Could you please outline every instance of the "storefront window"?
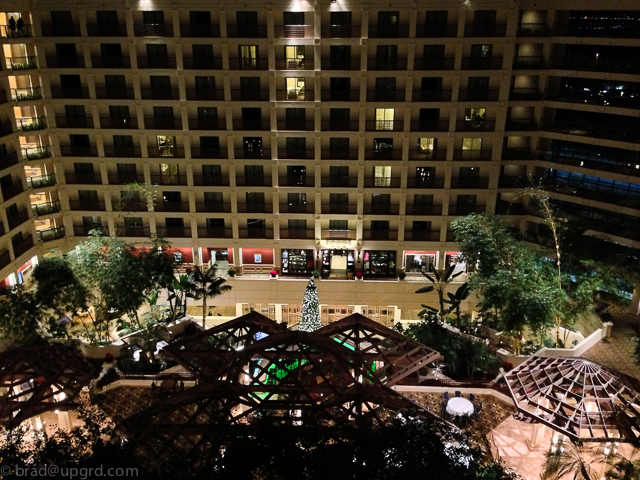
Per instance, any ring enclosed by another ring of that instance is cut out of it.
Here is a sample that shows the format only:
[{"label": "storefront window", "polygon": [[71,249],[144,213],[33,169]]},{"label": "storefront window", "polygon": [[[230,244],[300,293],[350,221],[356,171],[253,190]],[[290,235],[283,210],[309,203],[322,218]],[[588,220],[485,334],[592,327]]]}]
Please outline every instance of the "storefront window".
[{"label": "storefront window", "polygon": [[396,258],[395,259],[396,251],[368,251],[364,253],[364,274],[369,275],[378,275],[382,276],[384,275],[395,276]]},{"label": "storefront window", "polygon": [[445,252],[445,268],[448,268],[451,264],[455,264],[456,266],[453,273],[466,272],[467,270],[466,260],[464,258],[461,252]]},{"label": "storefront window", "polygon": [[415,252],[411,254],[406,254],[405,261],[405,273],[413,273],[432,272],[435,268],[435,252]]},{"label": "storefront window", "polygon": [[281,270],[282,274],[299,275],[307,275],[311,274],[314,268],[314,250],[282,250],[282,266]]},{"label": "storefront window", "polygon": [[322,250],[322,278],[348,279],[352,279],[355,273],[355,259],[353,250],[344,250],[340,249],[328,250]]}]

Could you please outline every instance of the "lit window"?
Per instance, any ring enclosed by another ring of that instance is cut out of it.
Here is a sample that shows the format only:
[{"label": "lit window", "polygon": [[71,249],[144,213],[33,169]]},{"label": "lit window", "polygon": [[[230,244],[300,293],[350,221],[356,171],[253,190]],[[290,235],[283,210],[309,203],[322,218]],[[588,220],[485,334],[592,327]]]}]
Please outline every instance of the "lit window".
[{"label": "lit window", "polygon": [[254,45],[240,45],[238,48],[239,52],[240,64],[241,69],[257,69],[258,47]]},{"label": "lit window", "polygon": [[391,186],[391,166],[374,166],[374,186],[379,187],[387,187]]},{"label": "lit window", "polygon": [[391,131],[394,127],[394,108],[379,108],[375,110],[375,130],[386,130]]},{"label": "lit window", "polygon": [[462,150],[481,150],[482,146],[482,138],[463,138],[462,143]]},{"label": "lit window", "polygon": [[286,100],[305,100],[305,78],[286,78]]},{"label": "lit window", "polygon": [[286,68],[291,69],[300,69],[304,68],[305,58],[305,46],[285,46]]}]

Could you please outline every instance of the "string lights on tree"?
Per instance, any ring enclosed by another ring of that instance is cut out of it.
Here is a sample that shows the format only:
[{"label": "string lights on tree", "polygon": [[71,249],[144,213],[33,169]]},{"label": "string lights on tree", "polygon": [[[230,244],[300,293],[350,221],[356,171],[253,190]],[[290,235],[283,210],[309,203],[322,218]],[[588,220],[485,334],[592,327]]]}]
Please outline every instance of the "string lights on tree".
[{"label": "string lights on tree", "polygon": [[312,277],[306,288],[302,306],[299,330],[302,331],[312,332],[321,328],[321,324],[319,304],[319,300],[317,291],[317,287]]}]

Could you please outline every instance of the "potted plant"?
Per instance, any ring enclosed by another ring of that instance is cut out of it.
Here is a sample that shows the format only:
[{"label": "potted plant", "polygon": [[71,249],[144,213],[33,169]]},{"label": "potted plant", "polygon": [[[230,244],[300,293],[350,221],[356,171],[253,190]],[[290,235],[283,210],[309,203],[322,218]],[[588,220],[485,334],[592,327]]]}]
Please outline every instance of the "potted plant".
[{"label": "potted plant", "polygon": [[398,274],[398,278],[399,280],[403,280],[405,279],[407,275],[404,271],[400,271]]},{"label": "potted plant", "polygon": [[235,277],[236,273],[236,271],[234,267],[229,267],[227,273],[229,277]]},{"label": "potted plant", "polygon": [[316,269],[315,268],[312,272],[312,276],[317,279],[318,278],[320,278],[321,274],[320,270]]},{"label": "potted plant", "polygon": [[356,272],[356,274],[355,275],[357,280],[362,280],[363,276],[362,272]]},{"label": "potted plant", "polygon": [[272,279],[277,279],[278,277],[278,272],[276,270],[272,270],[270,273]]}]

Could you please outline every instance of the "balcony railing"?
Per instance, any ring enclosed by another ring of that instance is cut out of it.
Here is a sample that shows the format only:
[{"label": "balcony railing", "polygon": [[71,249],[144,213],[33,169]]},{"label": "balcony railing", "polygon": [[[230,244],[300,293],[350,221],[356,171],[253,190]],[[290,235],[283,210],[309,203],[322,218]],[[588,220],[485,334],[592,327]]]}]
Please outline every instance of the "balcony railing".
[{"label": "balcony railing", "polygon": [[166,227],[156,227],[157,235],[160,236],[170,238],[192,238],[191,228],[187,227],[170,227],[164,226]]},{"label": "balcony railing", "polygon": [[43,145],[45,146],[22,148],[21,150],[22,156],[24,160],[35,160],[47,158],[51,157],[51,149],[49,145]]},{"label": "balcony railing", "polygon": [[321,232],[321,239],[326,240],[356,240],[356,230],[352,230],[322,229]]},{"label": "balcony railing", "polygon": [[446,160],[447,154],[446,149],[427,150],[415,149],[409,149],[409,160],[432,161],[441,161]]},{"label": "balcony railing", "polygon": [[391,25],[371,25],[371,23],[368,27],[368,34],[369,38],[408,38],[409,34],[409,25],[403,25],[399,24]]},{"label": "balcony railing", "polygon": [[387,57],[369,57],[367,63],[367,69],[370,71],[380,71],[403,70],[407,69],[407,57],[395,57],[391,58]]},{"label": "balcony railing", "polygon": [[263,131],[267,131],[271,130],[271,125],[269,119],[233,119],[233,130],[246,130]]},{"label": "balcony railing", "polygon": [[398,148],[387,148],[383,149],[365,149],[365,160],[402,160],[402,149]]},{"label": "balcony railing", "polygon": [[57,182],[55,174],[50,174],[48,175],[27,177],[27,184],[28,188],[34,189],[47,187],[51,186],[56,185]]},{"label": "balcony railing", "polygon": [[108,229],[106,225],[94,225],[74,224],[73,229],[74,236],[89,236],[90,232],[96,231],[104,235],[108,235]]},{"label": "balcony railing", "polygon": [[404,237],[406,241],[440,241],[440,231],[438,230],[433,231],[425,230],[409,230],[404,232]]},{"label": "balcony railing", "polygon": [[315,128],[315,120],[293,121],[288,121],[285,119],[277,119],[277,129],[280,131],[313,131]]},{"label": "balcony railing", "polygon": [[528,148],[503,148],[502,153],[502,160],[528,160],[532,158],[532,151]]},{"label": "balcony railing", "polygon": [[56,115],[56,127],[61,128],[93,128],[93,118],[89,116],[75,117],[69,117],[60,115]]},{"label": "balcony railing", "polygon": [[46,117],[42,116],[37,117],[17,117],[16,120],[18,129],[23,132],[28,131],[40,130],[46,128],[47,124]]},{"label": "balcony railing", "polygon": [[55,24],[48,22],[42,22],[41,25],[42,36],[47,37],[76,37],[81,35],[80,26],[78,23],[73,23]]},{"label": "balcony railing", "polygon": [[322,214],[357,214],[357,204],[336,204],[328,203],[326,204],[322,204],[321,209]]},{"label": "balcony railing", "polygon": [[275,38],[312,38],[314,34],[313,25],[276,25],[274,28]]},{"label": "balcony railing", "polygon": [[194,186],[229,186],[229,177],[227,176],[199,175],[193,175]]},{"label": "balcony railing", "polygon": [[46,215],[59,212],[61,210],[60,201],[54,201],[52,202],[44,203],[35,205],[31,205],[33,213],[38,216],[42,215]]},{"label": "balcony railing", "polygon": [[542,69],[547,67],[546,62],[543,56],[519,56],[514,59],[513,68],[516,69]]},{"label": "balcony railing", "polygon": [[321,28],[321,34],[323,38],[357,38],[361,37],[361,29],[359,25],[322,25]]},{"label": "balcony railing", "polygon": [[179,117],[169,118],[165,118],[145,117],[144,120],[145,129],[168,129],[173,130],[178,129],[182,129],[182,119]]},{"label": "balcony railing", "polygon": [[488,188],[489,182],[489,178],[467,178],[462,177],[458,178],[451,178],[451,189],[484,189]]},{"label": "balcony railing", "polygon": [[302,91],[288,90],[284,89],[276,90],[276,101],[314,101],[314,91],[311,89],[306,89]]},{"label": "balcony railing", "polygon": [[518,25],[517,36],[524,37],[539,37],[548,36],[550,32],[548,27],[546,23],[524,23]]},{"label": "balcony railing", "polygon": [[169,175],[155,174],[151,174],[151,183],[159,185],[180,185],[187,186],[187,179],[186,175],[178,174],[180,175]]},{"label": "balcony railing", "polygon": [[537,100],[542,97],[541,93],[538,88],[514,88],[510,91],[509,98],[511,100]]},{"label": "balcony railing", "polygon": [[207,24],[200,25],[188,24],[180,24],[180,33],[181,37],[190,38],[219,38],[221,34],[219,25]]},{"label": "balcony railing", "polygon": [[41,88],[38,85],[37,87],[15,88],[10,88],[12,100],[17,101],[25,101],[34,100],[42,98]]},{"label": "balcony railing", "polygon": [[52,98],[71,99],[85,99],[89,98],[89,92],[88,87],[73,87],[51,86],[51,92]]},{"label": "balcony railing", "polygon": [[126,24],[106,24],[88,23],[87,28],[88,36],[93,37],[97,37],[101,36],[106,37],[125,37],[128,35],[127,31]]},{"label": "balcony railing", "polygon": [[458,96],[458,101],[497,101],[499,98],[499,89],[489,89],[485,90],[469,89],[460,89]]},{"label": "balcony railing", "polygon": [[98,99],[134,99],[134,92],[133,88],[129,87],[116,87],[96,86],[96,95]]},{"label": "balcony railing", "polygon": [[554,24],[553,29],[553,35],[560,36],[594,37],[613,38],[640,38],[640,34],[637,27],[637,20],[632,21],[628,20],[624,23],[616,19],[613,23],[610,19],[604,19],[601,21],[595,20],[573,24],[561,23]]},{"label": "balcony railing", "polygon": [[449,120],[411,120],[411,132],[447,132],[449,129]]},{"label": "balcony railing", "polygon": [[554,101],[607,106],[636,109],[640,108],[640,96],[636,95],[632,96],[626,94],[622,95],[622,91],[616,93],[610,90],[608,95],[602,95],[589,91],[579,90],[575,90],[558,92],[559,91],[550,91],[545,92],[545,99]]},{"label": "balcony railing", "polygon": [[360,97],[360,90],[332,90],[322,90],[321,95],[321,100],[324,102],[330,101],[349,102],[355,102],[359,101]]},{"label": "balcony railing", "polygon": [[104,152],[106,157],[121,157],[140,158],[142,155],[141,148],[138,146],[128,146],[108,145],[104,145]]},{"label": "balcony railing", "polygon": [[65,182],[68,184],[84,184],[93,185],[102,184],[102,179],[101,174],[97,173],[65,173]]},{"label": "balcony railing", "polygon": [[310,148],[304,149],[282,148],[278,148],[278,158],[283,159],[315,159],[315,149]]},{"label": "balcony railing", "polygon": [[38,68],[37,60],[37,56],[16,56],[12,57],[6,57],[6,63],[8,68],[12,70],[22,70],[33,69]]},{"label": "balcony railing", "polygon": [[222,59],[214,57],[183,57],[183,62],[184,68],[189,70],[193,69],[198,70],[222,70]]},{"label": "balcony railing", "polygon": [[358,176],[338,177],[327,176],[323,177],[322,176],[321,185],[324,188],[353,188],[357,187],[358,181]]},{"label": "balcony railing", "polygon": [[252,238],[256,239],[260,238],[265,239],[273,239],[274,233],[272,228],[239,228],[239,234],[240,238]]},{"label": "balcony railing", "polygon": [[7,215],[7,219],[9,228],[11,230],[17,227],[27,221],[30,217],[29,211],[25,209],[20,211],[13,215]]},{"label": "balcony railing", "polygon": [[141,98],[144,99],[169,100],[180,100],[179,92],[178,88],[161,88],[145,87],[141,87]]},{"label": "balcony railing", "polygon": [[46,55],[46,63],[48,68],[85,68],[85,63],[83,56],[66,56]]},{"label": "balcony railing", "polygon": [[322,131],[359,131],[359,120],[322,120],[321,125]]},{"label": "balcony railing", "polygon": [[304,58],[276,58],[275,61],[277,70],[302,70],[307,69],[311,70],[314,66],[314,62],[313,57],[308,56]]},{"label": "balcony railing", "polygon": [[599,154],[595,153],[590,154],[585,152],[558,152],[538,150],[535,157],[536,159],[554,163],[559,163],[565,165],[570,165],[587,169],[591,169],[603,171],[621,173],[619,174],[636,176],[640,175],[640,170],[634,167],[640,162],[632,161],[621,163],[613,163],[605,162]]},{"label": "balcony railing", "polygon": [[232,228],[216,227],[200,227],[197,229],[198,237],[203,238],[232,238]]},{"label": "balcony railing", "polygon": [[454,155],[453,160],[477,160],[482,161],[487,160],[491,160],[492,154],[492,149],[478,149],[470,150],[458,149],[454,149]]},{"label": "balcony railing", "polygon": [[391,240],[395,241],[398,237],[398,230],[363,230],[363,240]]},{"label": "balcony railing", "polygon": [[108,129],[138,129],[138,121],[137,117],[124,118],[114,117],[100,117],[100,124],[101,128]]},{"label": "balcony railing", "polygon": [[70,210],[75,211],[106,211],[106,206],[104,201],[94,200],[69,200]]},{"label": "balcony railing", "polygon": [[606,58],[602,56],[588,57],[574,57],[566,56],[562,57],[558,56],[551,57],[549,61],[551,68],[560,69],[582,70],[589,71],[601,71],[619,73],[635,74],[640,72],[640,58],[629,55],[625,56],[610,58]]},{"label": "balcony railing", "polygon": [[267,25],[227,25],[227,34],[228,38],[267,38]]},{"label": "balcony railing", "polygon": [[467,215],[471,213],[483,213],[486,209],[486,205],[449,205],[449,215]]},{"label": "balcony railing", "polygon": [[20,256],[25,253],[34,246],[34,240],[32,234],[26,234],[29,235],[19,243],[13,244],[14,255],[16,259]]},{"label": "balcony railing", "polygon": [[372,102],[405,102],[405,90],[367,90],[367,101]]},{"label": "balcony railing", "polygon": [[191,146],[191,154],[192,158],[205,159],[219,159],[228,157],[227,150],[226,148],[206,147],[195,147]]},{"label": "balcony railing", "polygon": [[428,57],[426,58],[420,57],[416,57],[414,63],[414,70],[453,70],[455,65],[455,57],[432,58]]},{"label": "balcony railing", "polygon": [[173,201],[159,201],[154,204],[154,211],[159,212],[189,212],[190,210],[189,202],[179,201],[171,202]]},{"label": "balcony railing", "polygon": [[343,59],[341,58],[321,58],[321,66],[322,70],[360,70],[361,63],[360,58]]},{"label": "balcony railing", "polygon": [[375,204],[368,204],[364,206],[364,211],[363,209],[364,214],[369,215],[397,215],[399,212],[399,205]]},{"label": "balcony railing", "polygon": [[427,178],[419,177],[412,177],[407,179],[407,188],[426,189],[435,189],[444,188],[444,178],[440,177],[425,177]]},{"label": "balcony railing", "polygon": [[227,202],[218,203],[208,202],[196,202],[196,211],[206,213],[227,213],[231,212],[231,204]]},{"label": "balcony railing", "polygon": [[82,157],[98,157],[97,147],[90,145],[60,145],[61,156]]},{"label": "balcony railing", "polygon": [[278,185],[281,187],[312,187],[316,184],[313,175],[305,175],[303,176],[278,176]]},{"label": "balcony railing", "polygon": [[147,238],[150,237],[150,228],[147,226],[118,225],[117,225],[116,230],[119,235],[127,237],[143,237]]},{"label": "balcony railing", "polygon": [[138,68],[145,69],[176,69],[176,58],[173,56],[166,56],[168,57],[161,56],[155,57],[143,55],[138,55]]},{"label": "balcony railing", "polygon": [[453,38],[457,36],[458,24],[431,24],[427,25],[416,25],[416,38]]},{"label": "balcony railing", "polygon": [[212,118],[188,118],[189,130],[226,130],[226,122],[224,119]]},{"label": "balcony railing", "polygon": [[315,238],[315,230],[311,229],[298,229],[280,228],[280,238],[285,239],[311,239]]},{"label": "balcony railing", "polygon": [[186,100],[224,100],[224,94],[223,90],[210,89],[194,88],[186,88]]},{"label": "balcony railing", "polygon": [[132,183],[144,183],[144,175],[137,173],[112,173],[108,174],[108,184],[115,185],[124,185]]},{"label": "balcony railing", "polygon": [[404,130],[404,120],[366,120],[365,126],[367,131],[393,131],[400,132]]},{"label": "balcony railing", "polygon": [[271,176],[263,176],[256,175],[252,176],[236,176],[236,186],[258,186],[271,187],[272,181]]},{"label": "balcony railing", "polygon": [[40,238],[40,242],[46,242],[51,241],[65,237],[65,233],[64,226],[59,226],[59,227],[42,230],[37,232]]},{"label": "balcony railing", "polygon": [[450,101],[452,92],[451,90],[413,90],[412,97],[412,102],[431,102],[446,101]]},{"label": "balcony railing", "polygon": [[321,149],[321,156],[322,160],[358,160],[358,150],[359,149],[355,148],[343,150],[341,149]]},{"label": "balcony railing", "polygon": [[229,59],[229,70],[268,70],[268,58],[241,58],[233,57]]},{"label": "balcony railing", "polygon": [[505,130],[508,131],[530,131],[538,129],[538,124],[533,117],[529,119],[509,119],[506,121]]},{"label": "balcony railing", "polygon": [[3,155],[0,155],[0,169],[5,169],[17,164],[19,161],[18,157],[17,152],[10,152]]},{"label": "balcony railing", "polygon": [[296,214],[307,213],[311,214],[315,212],[315,205],[312,201],[312,203],[281,203],[279,206],[279,213],[284,214]]},{"label": "balcony railing", "polygon": [[154,36],[173,37],[173,26],[170,22],[166,24],[134,24],[134,35],[139,37],[148,36]]},{"label": "balcony railing", "polygon": [[236,159],[271,159],[271,147],[265,147],[263,148],[250,149],[246,149],[238,148],[234,149],[234,155]]},{"label": "balcony railing", "polygon": [[504,37],[506,34],[506,24],[502,23],[491,24],[479,23],[469,24],[465,25],[464,32],[464,37]]},{"label": "balcony railing", "polygon": [[406,205],[406,215],[412,215],[435,216],[440,216],[442,213],[442,205],[412,205]]},{"label": "balcony railing", "polygon": [[456,120],[456,131],[468,132],[481,131],[495,131],[495,120],[491,119],[483,119],[479,120]]},{"label": "balcony railing", "polygon": [[492,57],[488,58],[482,57],[467,57],[462,59],[462,63],[461,68],[464,70],[498,70],[502,69],[503,59],[502,57]]},{"label": "balcony railing", "polygon": [[9,28],[9,25],[0,25],[0,36],[4,38],[16,38],[33,37],[33,28],[31,24],[27,24],[25,23],[21,30]]},{"label": "balcony railing", "polygon": [[231,99],[235,101],[241,100],[242,101],[269,101],[269,89],[231,89]]}]

